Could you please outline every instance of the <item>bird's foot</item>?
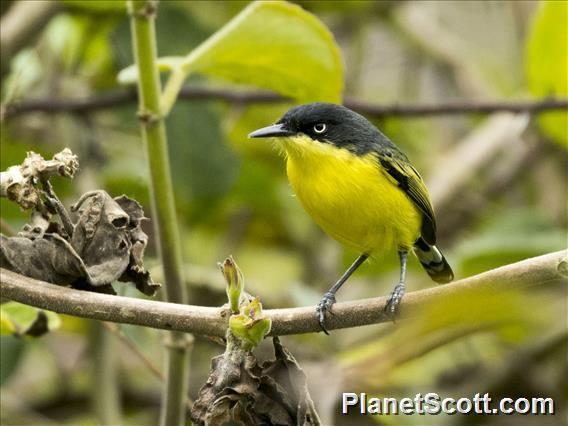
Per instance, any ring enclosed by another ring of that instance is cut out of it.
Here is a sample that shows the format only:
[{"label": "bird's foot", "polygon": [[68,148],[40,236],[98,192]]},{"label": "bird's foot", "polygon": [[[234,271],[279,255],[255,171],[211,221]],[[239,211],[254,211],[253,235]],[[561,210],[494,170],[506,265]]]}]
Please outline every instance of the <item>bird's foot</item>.
[{"label": "bird's foot", "polygon": [[325,327],[325,321],[326,311],[333,315],[331,308],[334,303],[336,303],[335,295],[330,292],[326,292],[321,300],[318,304],[316,308],[316,313],[320,327],[325,334],[330,335]]},{"label": "bird's foot", "polygon": [[394,323],[397,315],[400,303],[405,292],[405,283],[398,283],[394,288],[390,295],[386,305],[385,304],[384,312],[391,318]]}]

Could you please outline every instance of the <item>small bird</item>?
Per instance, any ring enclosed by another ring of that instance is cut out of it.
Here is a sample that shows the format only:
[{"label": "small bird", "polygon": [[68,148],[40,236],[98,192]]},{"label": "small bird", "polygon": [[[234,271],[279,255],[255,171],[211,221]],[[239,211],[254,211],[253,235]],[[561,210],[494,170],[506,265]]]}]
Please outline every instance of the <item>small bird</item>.
[{"label": "small bird", "polygon": [[369,258],[396,249],[400,260],[400,278],[389,298],[384,312],[394,317],[405,290],[407,258],[409,251],[413,250],[422,265],[431,278],[438,283],[447,283],[453,279],[452,269],[436,245],[436,221],[427,189],[421,177],[403,152],[363,116],[343,106],[317,102],[291,108],[276,124],[251,132],[248,138],[276,138],[286,152],[286,167],[289,180],[303,207],[323,230],[339,242],[362,253],[332,287],[326,292],[315,309],[320,326],[327,335],[324,318],[336,301],[335,294],[356,269]]}]

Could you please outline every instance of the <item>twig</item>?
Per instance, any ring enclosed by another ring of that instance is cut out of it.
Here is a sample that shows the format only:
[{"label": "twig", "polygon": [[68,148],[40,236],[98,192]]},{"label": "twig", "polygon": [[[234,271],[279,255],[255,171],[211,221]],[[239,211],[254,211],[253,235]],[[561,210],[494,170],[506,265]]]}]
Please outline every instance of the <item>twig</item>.
[{"label": "twig", "polygon": [[[76,316],[120,323],[127,323],[161,329],[174,330],[212,336],[224,337],[227,327],[227,311],[219,308],[185,305],[92,293],[66,288],[25,277],[0,268],[1,296],[16,301],[40,308]],[[402,317],[412,317],[426,304],[439,299],[453,299],[456,304],[466,303],[469,291],[485,291],[496,293],[525,287],[559,282],[568,283],[568,250],[563,250],[508,265],[446,285],[408,293],[401,304]],[[333,308],[335,315],[330,315],[326,324],[329,329],[346,328],[392,321],[383,312],[386,302],[386,296],[335,304]],[[266,316],[272,319],[271,335],[287,335],[321,331],[312,306],[297,308],[265,310]]]},{"label": "twig", "polygon": [[564,98],[546,98],[533,101],[456,101],[445,103],[426,105],[380,105],[352,100],[346,102],[346,106],[360,113],[376,117],[391,116],[425,116],[466,114],[488,114],[498,112],[527,113],[535,114],[547,111],[568,109],[568,99]]},{"label": "twig", "polygon": [[141,360],[157,379],[161,381],[165,381],[165,376],[155,364],[149,359],[145,355],[136,345],[132,340],[127,337],[120,329],[117,324],[102,321],[102,324],[105,329],[111,333],[117,338],[134,354]]},{"label": "twig", "polygon": [[[165,382],[166,378],[162,372],[136,345],[132,340],[125,335],[119,327],[118,324],[107,322],[102,321],[101,323],[105,329],[111,333],[123,343],[131,352],[137,356],[152,373],[160,382]],[[192,399],[188,397],[187,400],[187,406],[190,408],[193,402]]]},{"label": "twig", "polygon": [[[22,164],[10,167],[5,171],[0,172],[0,197],[6,197],[15,202],[23,209],[37,208],[38,210],[41,203],[41,193],[37,185],[38,182],[46,182],[51,176],[59,176],[72,178],[79,166],[76,155],[74,155],[70,149],[66,148],[60,152],[55,154],[51,160],[46,160],[40,155],[32,151],[28,152]],[[46,183],[48,190],[50,185]]]},{"label": "twig", "polygon": [[[348,99],[344,102],[346,106],[365,115],[378,118],[388,116],[411,117],[464,114],[486,114],[505,111],[511,112],[536,114],[548,111],[568,109],[568,98],[546,98],[544,99],[517,101],[456,101],[427,105],[403,104],[383,105]],[[85,113],[135,103],[138,97],[134,91],[116,91],[84,99],[44,99],[30,100],[4,105],[2,109],[2,118],[10,118],[30,113],[39,112],[50,114],[63,113]],[[219,100],[238,104],[261,103],[276,103],[289,102],[291,100],[274,93],[262,91],[250,91],[246,92],[215,88],[189,86],[183,88],[179,95],[179,99],[190,100]]]}]

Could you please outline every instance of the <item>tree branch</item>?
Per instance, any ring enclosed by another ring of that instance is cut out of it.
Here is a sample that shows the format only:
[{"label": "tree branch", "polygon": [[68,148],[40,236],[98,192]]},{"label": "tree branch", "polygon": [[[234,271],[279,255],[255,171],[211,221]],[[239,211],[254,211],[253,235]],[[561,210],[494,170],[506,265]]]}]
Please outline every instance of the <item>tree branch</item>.
[{"label": "tree branch", "polygon": [[[22,303],[60,313],[99,320],[138,325],[161,329],[175,330],[197,334],[224,337],[227,326],[227,310],[220,308],[185,305],[85,292],[59,286],[28,278],[4,269],[0,269],[1,296]],[[457,304],[463,303],[470,291],[487,291],[497,293],[529,286],[556,283],[568,283],[568,251],[564,250],[518,262],[449,284],[408,293],[404,298],[401,307],[402,317],[412,317],[426,304],[437,299],[452,298]],[[378,297],[369,299],[338,303],[333,307],[334,315],[329,316],[326,323],[329,330],[389,322],[390,318],[382,313],[387,297]],[[321,331],[312,306],[297,308],[265,310],[266,316],[272,319],[271,335],[287,335]]]},{"label": "tree branch", "polygon": [[[389,116],[408,117],[465,114],[471,113],[486,114],[502,111],[517,113],[527,112],[533,114],[556,110],[568,110],[568,98],[546,98],[537,100],[492,102],[488,101],[454,101],[445,103],[429,105],[382,105],[349,99],[345,100],[345,105],[351,109],[366,115],[379,118]],[[83,99],[41,99],[16,102],[3,106],[2,111],[2,118],[9,118],[30,113],[39,112],[50,114],[63,113],[85,113],[130,104],[136,102],[137,96],[135,90],[111,92],[94,97]],[[179,95],[179,99],[190,100],[219,100],[238,104],[261,103],[276,103],[289,102],[290,99],[271,92],[261,91],[250,91],[246,92],[224,89],[193,86],[187,86],[182,89]]]},{"label": "tree branch", "polygon": [[429,105],[380,105],[352,100],[346,102],[346,106],[363,114],[376,117],[393,116],[406,117],[450,115],[461,114],[488,114],[498,112],[527,113],[536,114],[548,111],[568,109],[568,99],[564,98],[547,98],[531,101],[455,101],[444,103]]}]

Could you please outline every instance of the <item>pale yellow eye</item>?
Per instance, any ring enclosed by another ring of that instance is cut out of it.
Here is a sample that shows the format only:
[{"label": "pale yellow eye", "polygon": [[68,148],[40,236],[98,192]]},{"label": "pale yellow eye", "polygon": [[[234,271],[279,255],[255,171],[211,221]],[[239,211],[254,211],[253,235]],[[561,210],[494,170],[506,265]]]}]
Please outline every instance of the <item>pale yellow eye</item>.
[{"label": "pale yellow eye", "polygon": [[322,123],[317,123],[319,124],[314,125],[313,130],[314,128],[314,132],[320,134],[325,132],[327,128],[326,124]]}]

